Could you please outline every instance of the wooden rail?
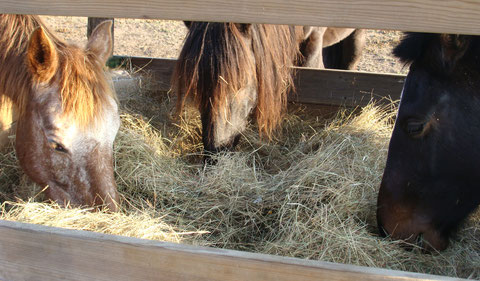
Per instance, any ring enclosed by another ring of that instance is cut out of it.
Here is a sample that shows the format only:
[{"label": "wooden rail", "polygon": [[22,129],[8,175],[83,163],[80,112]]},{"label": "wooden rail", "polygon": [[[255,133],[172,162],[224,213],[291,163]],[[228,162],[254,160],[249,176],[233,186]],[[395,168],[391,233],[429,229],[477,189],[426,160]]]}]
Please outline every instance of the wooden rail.
[{"label": "wooden rail", "polygon": [[372,281],[379,280],[461,280],[452,278],[414,273],[305,260],[227,250],[191,246],[81,231],[4,221],[0,221],[0,280],[154,280],[181,280],[212,281],[219,280],[278,281],[295,280],[310,281],[327,280],[331,281],[358,280]]},{"label": "wooden rail", "polygon": [[[305,68],[295,68],[297,73],[295,81],[297,90],[296,93],[290,96],[290,101],[302,103],[315,104],[356,106],[363,106],[367,104],[372,100],[377,101],[398,100],[400,96],[404,80],[406,75],[384,74],[353,71],[311,69]],[[154,82],[157,89],[168,91],[170,88],[170,81],[176,60],[132,57],[114,57],[110,62],[112,66],[124,65],[129,68],[138,69],[149,72]]]},{"label": "wooden rail", "polygon": [[53,2],[49,0],[0,0],[0,13],[53,15],[122,18],[166,19],[205,21],[225,21],[249,23],[264,23],[348,27],[446,33],[480,34],[480,0],[367,0],[363,1],[353,0],[235,0],[146,0],[142,1],[122,0],[57,0]]}]

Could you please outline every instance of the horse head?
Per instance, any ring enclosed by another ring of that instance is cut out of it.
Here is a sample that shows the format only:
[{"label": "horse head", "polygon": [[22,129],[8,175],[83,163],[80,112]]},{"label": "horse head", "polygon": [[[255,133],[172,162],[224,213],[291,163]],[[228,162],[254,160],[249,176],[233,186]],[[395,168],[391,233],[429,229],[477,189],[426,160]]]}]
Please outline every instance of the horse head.
[{"label": "horse head", "polygon": [[480,43],[479,37],[470,36],[429,34],[408,34],[396,48],[394,52],[403,62],[411,64],[404,86],[397,118],[390,142],[386,166],[379,191],[377,217],[381,233],[390,235],[394,238],[414,242],[422,235],[425,249],[443,250],[447,247],[449,237],[465,217],[474,210],[480,202],[480,189],[478,185],[480,178],[478,161],[480,153],[476,148],[480,142]]},{"label": "horse head", "polygon": [[117,210],[118,195],[113,173],[113,142],[120,124],[116,99],[113,91],[104,71],[104,65],[111,53],[112,47],[111,22],[104,22],[95,29],[84,49],[68,45],[56,39],[42,27],[38,27],[31,35],[26,52],[26,62],[31,84],[28,96],[23,97],[16,132],[16,151],[21,166],[31,179],[42,186],[47,186],[45,193],[48,198],[63,204],[87,206],[104,205],[111,210]]}]

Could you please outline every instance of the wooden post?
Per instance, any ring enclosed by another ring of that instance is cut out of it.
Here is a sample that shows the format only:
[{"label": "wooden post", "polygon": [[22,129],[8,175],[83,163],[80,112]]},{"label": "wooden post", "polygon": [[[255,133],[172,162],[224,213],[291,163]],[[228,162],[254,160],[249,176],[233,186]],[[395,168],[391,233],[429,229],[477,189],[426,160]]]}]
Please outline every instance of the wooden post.
[{"label": "wooden post", "polygon": [[[107,20],[111,20],[114,23],[114,18],[104,18],[90,17],[88,18],[87,31],[87,37],[89,38],[91,34],[97,25],[98,25],[102,22]],[[112,36],[112,54],[110,55],[113,55],[114,41],[113,39],[114,35],[114,25],[113,23],[112,25],[112,30],[111,28]]]}]

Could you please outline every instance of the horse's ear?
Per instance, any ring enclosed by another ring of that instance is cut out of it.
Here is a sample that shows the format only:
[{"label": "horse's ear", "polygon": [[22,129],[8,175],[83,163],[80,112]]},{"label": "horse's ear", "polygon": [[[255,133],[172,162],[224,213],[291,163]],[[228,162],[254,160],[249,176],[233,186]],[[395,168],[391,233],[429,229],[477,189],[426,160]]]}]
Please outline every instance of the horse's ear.
[{"label": "horse's ear", "polygon": [[459,60],[463,57],[468,48],[470,44],[470,38],[469,36],[450,34],[441,34],[440,37],[441,46],[442,46],[441,52],[443,64],[447,71],[451,71]]},{"label": "horse's ear", "polygon": [[89,40],[87,44],[87,50],[95,54],[102,64],[105,64],[109,57],[112,55],[113,43],[112,33],[111,30],[113,22],[111,21],[105,21],[98,25],[91,34]]},{"label": "horse's ear", "polygon": [[392,52],[396,57],[400,59],[401,62],[408,64],[413,62],[421,57],[424,51],[426,45],[431,41],[433,36],[432,34],[411,32],[406,32],[403,36],[399,44],[394,48]]},{"label": "horse's ear", "polygon": [[37,80],[41,82],[46,82],[50,80],[57,71],[58,64],[58,60],[57,51],[54,44],[52,42],[48,37],[43,28],[39,27],[32,34],[30,38],[27,51],[27,62],[29,71],[33,74],[33,77]]},{"label": "horse's ear", "polygon": [[190,26],[191,28],[193,22],[191,21],[183,21],[185,26],[189,29],[190,29]]}]

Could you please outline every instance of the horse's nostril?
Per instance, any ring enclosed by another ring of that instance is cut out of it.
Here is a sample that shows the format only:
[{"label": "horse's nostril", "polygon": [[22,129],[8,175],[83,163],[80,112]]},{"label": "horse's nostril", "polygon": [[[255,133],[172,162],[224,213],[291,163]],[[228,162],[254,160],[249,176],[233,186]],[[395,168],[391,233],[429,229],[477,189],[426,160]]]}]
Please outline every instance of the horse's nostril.
[{"label": "horse's nostril", "polygon": [[417,238],[415,242],[415,246],[416,246],[424,253],[430,254],[436,251],[435,249],[426,238],[424,234],[422,233],[420,233]]},{"label": "horse's nostril", "polygon": [[384,228],[381,224],[378,224],[378,228],[380,237],[384,238],[388,236],[388,234]]}]

